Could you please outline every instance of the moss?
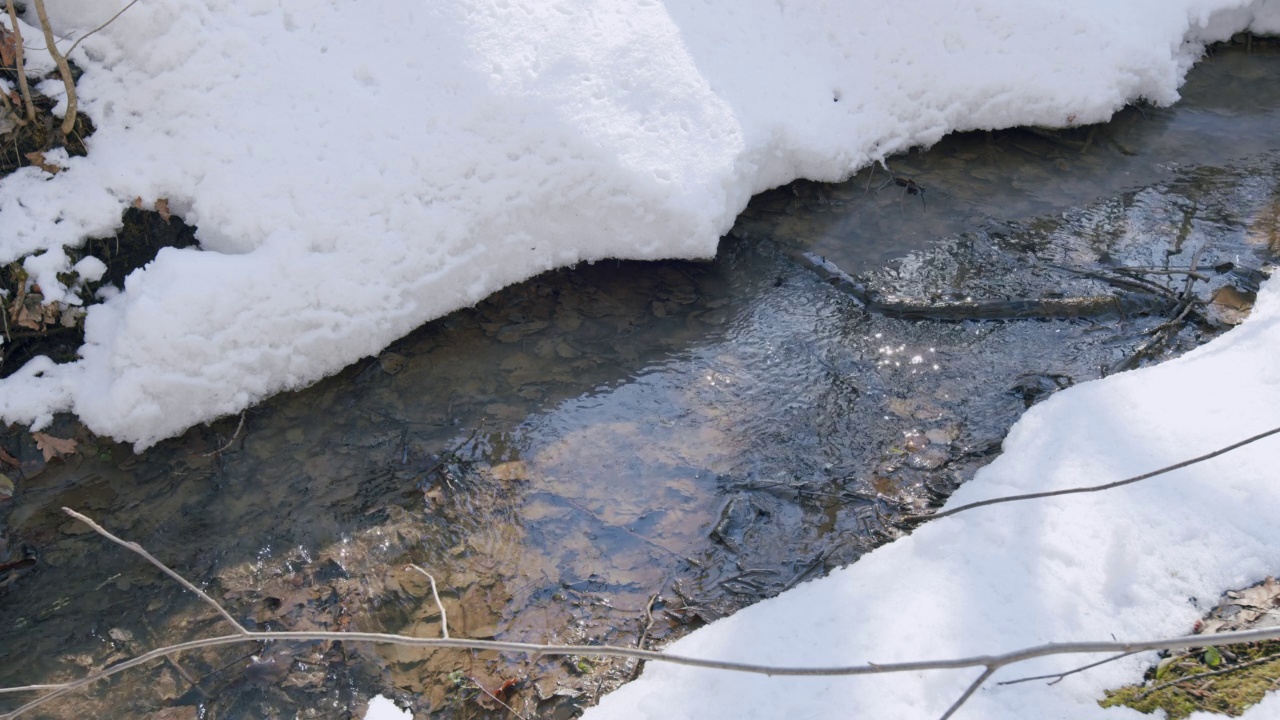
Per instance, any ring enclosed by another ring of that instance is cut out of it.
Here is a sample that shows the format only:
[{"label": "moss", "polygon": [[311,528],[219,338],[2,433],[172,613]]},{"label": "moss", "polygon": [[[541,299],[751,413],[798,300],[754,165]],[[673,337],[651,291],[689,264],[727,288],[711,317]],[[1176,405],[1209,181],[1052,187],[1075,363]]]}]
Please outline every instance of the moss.
[{"label": "moss", "polygon": [[1235,655],[1236,662],[1210,667],[1203,652],[1168,658],[1149,670],[1144,683],[1107,691],[1107,698],[1099,703],[1104,707],[1126,706],[1147,714],[1163,709],[1171,720],[1182,720],[1198,710],[1238,717],[1249,707],[1260,701],[1266,693],[1280,685],[1280,658],[1219,675],[1189,680],[1151,693],[1152,688],[1178,679],[1216,670],[1223,670],[1266,657],[1280,655],[1280,640],[1260,643],[1226,646],[1220,649],[1225,656]]}]

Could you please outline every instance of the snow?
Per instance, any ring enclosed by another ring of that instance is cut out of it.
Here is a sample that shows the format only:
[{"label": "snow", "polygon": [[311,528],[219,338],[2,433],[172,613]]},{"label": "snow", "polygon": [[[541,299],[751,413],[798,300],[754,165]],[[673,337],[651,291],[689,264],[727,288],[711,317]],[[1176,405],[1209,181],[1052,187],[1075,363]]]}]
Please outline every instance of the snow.
[{"label": "snow", "polygon": [[[135,198],[147,206],[160,199],[197,228],[201,249],[166,250],[88,313],[86,343],[77,362],[57,367],[42,361],[0,384],[0,418],[42,426],[58,411],[74,412],[94,431],[143,447],[287,389],[302,387],[382,348],[419,325],[549,268],[605,258],[709,257],[751,194],[800,177],[835,181],[874,161],[957,130],[1028,124],[1059,126],[1103,120],[1131,99],[1170,103],[1203,44],[1255,23],[1262,30],[1280,26],[1280,3],[1209,0],[914,2],[908,11],[893,3],[727,0],[696,3],[476,0],[424,5],[403,0],[370,0],[356,12],[337,0],[152,0],[137,4],[71,53],[81,67],[80,106],[96,123],[87,157],[67,159],[56,177],[29,167],[0,182],[0,262],[45,252],[27,263],[48,300],[76,301],[55,277],[67,265],[60,249],[112,233]],[[62,37],[80,37],[123,7],[123,0],[50,0],[52,17]],[[37,33],[27,31],[34,61],[41,61]]]},{"label": "snow", "polygon": [[380,695],[370,699],[368,708],[363,720],[412,720],[412,713],[401,709],[391,700]]},{"label": "snow", "polygon": [[[80,302],[56,277],[70,262],[63,249],[115,231],[125,207],[161,201],[198,228],[199,249],[168,249],[89,310],[80,361],[62,366],[40,357],[0,383],[0,417],[40,427],[59,411],[75,412],[93,431],[145,446],[334,372],[430,320],[549,268],[605,258],[707,257],[752,194],[799,177],[839,181],[865,165],[957,130],[1096,122],[1137,98],[1168,104],[1205,43],[1244,29],[1280,33],[1280,2],[1233,0],[978,0],[875,1],[708,0],[704,2],[463,0],[447,3],[369,0],[356,12],[337,0],[148,0],[79,45],[80,104],[97,126],[86,158],[57,158],[57,176],[31,166],[0,181],[0,262],[23,261],[48,299]],[[1218,460],[1110,492],[988,508],[931,523],[849,567],[712,625],[671,647],[678,653],[783,664],[851,664],[996,652],[1051,641],[1181,635],[1224,589],[1246,585],[1275,570],[1280,488],[1268,481],[1278,449],[1265,441]],[[957,493],[951,503],[1120,478],[1215,448],[1275,424],[1280,398],[1280,286],[1270,282],[1244,326],[1176,362],[1073,388],[1032,409],[1013,429],[1002,456]],[[606,697],[588,718],[937,717],[959,694],[974,671],[837,679],[764,678],[649,664],[643,678]],[[960,716],[988,718],[1136,716],[1095,705],[1103,689],[1136,679],[1150,657],[1135,657],[1072,676],[1060,684],[987,685]],[[123,0],[48,0],[60,35],[78,38],[124,6]],[[1004,678],[1070,666],[1071,660],[1046,660],[1002,672]],[[31,62],[43,63],[39,33],[25,27]],[[1277,712],[1272,698],[1250,716]]]},{"label": "snow", "polygon": [[[779,665],[849,665],[995,654],[1052,642],[1153,639],[1185,635],[1226,589],[1248,586],[1275,572],[1280,541],[1280,486],[1274,482],[1280,439],[1269,438],[1224,456],[1146,481],[1108,491],[985,507],[934,521],[830,575],[718,621],[665,649],[681,655]],[[953,495],[945,508],[1007,495],[1098,484],[1169,466],[1280,425],[1280,370],[1274,361],[1280,344],[1280,278],[1266,282],[1250,319],[1230,333],[1169,363],[1075,386],[1030,409],[1008,434],[1002,455]],[[735,674],[648,663],[642,678],[605,697],[585,720],[711,718],[937,718],[960,695],[981,669],[854,678],[794,679]],[[1131,710],[1099,708],[1104,690],[1139,681],[1156,654],[1148,652],[1071,676],[1054,686],[1041,682],[998,687],[1002,680],[1066,670],[1103,657],[1072,656],[1044,659],[1002,669],[955,716],[990,719],[1146,717]],[[1248,712],[1250,718],[1275,718],[1278,702],[1272,698]]]}]

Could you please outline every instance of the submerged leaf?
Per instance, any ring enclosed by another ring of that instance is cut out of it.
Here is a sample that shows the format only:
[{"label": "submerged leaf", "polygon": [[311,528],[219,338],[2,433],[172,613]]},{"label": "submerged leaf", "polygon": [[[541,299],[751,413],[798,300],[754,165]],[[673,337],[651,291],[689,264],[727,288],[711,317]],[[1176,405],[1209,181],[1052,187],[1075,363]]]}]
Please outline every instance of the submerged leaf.
[{"label": "submerged leaf", "polygon": [[75,453],[77,446],[76,440],[68,438],[59,438],[38,432],[33,432],[32,436],[47,462],[54,458]]}]

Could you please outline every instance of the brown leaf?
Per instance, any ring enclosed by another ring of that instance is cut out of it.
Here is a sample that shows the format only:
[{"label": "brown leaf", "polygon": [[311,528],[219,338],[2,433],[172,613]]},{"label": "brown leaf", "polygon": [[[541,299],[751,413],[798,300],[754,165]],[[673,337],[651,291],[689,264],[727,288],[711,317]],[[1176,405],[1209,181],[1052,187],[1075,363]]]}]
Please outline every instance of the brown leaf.
[{"label": "brown leaf", "polygon": [[166,198],[156,199],[155,205],[155,209],[166,223],[171,219],[171,213],[169,207],[169,203]]},{"label": "brown leaf", "polygon": [[141,197],[135,197],[134,202],[133,200],[132,206],[134,209],[141,210],[143,209],[143,202]]},{"label": "brown leaf", "polygon": [[14,457],[2,448],[0,448],[0,461],[11,466],[12,467],[17,468],[21,467],[21,463]]},{"label": "brown leaf", "polygon": [[0,26],[0,62],[6,68],[16,68],[16,52],[17,38],[16,34]]},{"label": "brown leaf", "polygon": [[1280,582],[1269,576],[1261,584],[1230,594],[1238,600],[1236,604],[1263,610],[1268,610],[1280,603]]},{"label": "brown leaf", "polygon": [[58,438],[39,432],[33,432],[32,436],[47,462],[54,458],[76,453],[77,444],[76,440],[68,438]]},{"label": "brown leaf", "polygon": [[22,302],[15,305],[12,316],[15,323],[19,326],[35,330],[39,330],[42,328],[41,321],[43,314],[40,308],[39,301],[29,297],[22,299]]},{"label": "brown leaf", "polygon": [[39,151],[34,151],[25,154],[25,157],[35,166],[51,174],[56,174],[62,170],[60,166],[46,162],[43,152]]}]

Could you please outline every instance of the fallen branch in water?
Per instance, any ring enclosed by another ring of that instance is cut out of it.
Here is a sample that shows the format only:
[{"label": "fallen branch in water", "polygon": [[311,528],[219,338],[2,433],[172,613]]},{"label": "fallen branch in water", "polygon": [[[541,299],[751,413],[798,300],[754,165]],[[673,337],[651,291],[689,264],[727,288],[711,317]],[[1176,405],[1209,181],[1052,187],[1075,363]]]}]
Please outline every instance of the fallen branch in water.
[{"label": "fallen branch in water", "polygon": [[[1165,288],[1128,279],[1126,285],[1139,291],[1103,295],[1055,298],[985,299],[956,301],[923,299],[876,293],[823,257],[809,252],[801,252],[792,256],[797,262],[815,272],[825,281],[856,299],[866,310],[887,316],[908,319],[949,321],[984,320],[1053,319],[1120,317],[1167,313],[1178,298]],[[1059,268],[1081,273],[1116,284],[1118,280],[1087,271],[1076,271],[1070,268]]]},{"label": "fallen branch in water", "polygon": [[1078,487],[994,498],[967,504],[945,511],[927,515],[911,515],[903,516],[902,521],[915,522],[933,519],[938,519],[981,507],[1012,502],[1074,494],[1098,492],[1139,482],[1214,458],[1279,433],[1280,426],[1258,434],[1233,444],[1190,459],[1133,477],[1101,485]]},{"label": "fallen branch in water", "polygon": [[[1122,653],[1204,646],[1207,636],[1199,635],[1130,642],[1125,641],[1052,643],[999,654],[950,659],[819,667],[794,667],[714,660],[676,655],[632,647],[540,644],[445,637],[425,638],[383,633],[336,631],[247,631],[216,601],[155,558],[136,543],[123,540],[80,513],[64,508],[65,513],[88,524],[96,533],[141,556],[191,590],[238,630],[234,634],[200,639],[158,648],[66,683],[0,688],[0,693],[50,691],[0,717],[4,720],[18,717],[65,694],[143,664],[195,649],[271,640],[364,642],[416,647],[486,650],[553,656],[580,655],[671,663],[682,666],[776,676],[853,676],[973,668],[984,669],[940,718],[947,720],[996,672],[1004,667],[1040,657],[1071,654]],[[1213,634],[1215,645],[1280,639],[1280,628]],[[442,628],[447,635],[443,607],[433,593],[442,615]]]},{"label": "fallen branch in water", "polygon": [[1206,278],[1197,272],[1200,259],[1204,249],[1203,244],[1193,255],[1184,284],[1184,289],[1170,312],[1173,318],[1157,327],[1151,334],[1150,338],[1131,354],[1110,367],[1106,373],[1108,375],[1134,368],[1145,357],[1151,356],[1157,351],[1169,344],[1182,328],[1187,318],[1199,303],[1194,292],[1195,281]]},{"label": "fallen branch in water", "polygon": [[934,301],[894,296],[871,295],[866,302],[868,310],[892,317],[952,321],[975,320],[1054,319],[1114,317],[1125,317],[1162,312],[1169,304],[1160,298],[1138,293],[1120,293],[1115,295],[1086,296],[1082,297],[994,300]]}]

